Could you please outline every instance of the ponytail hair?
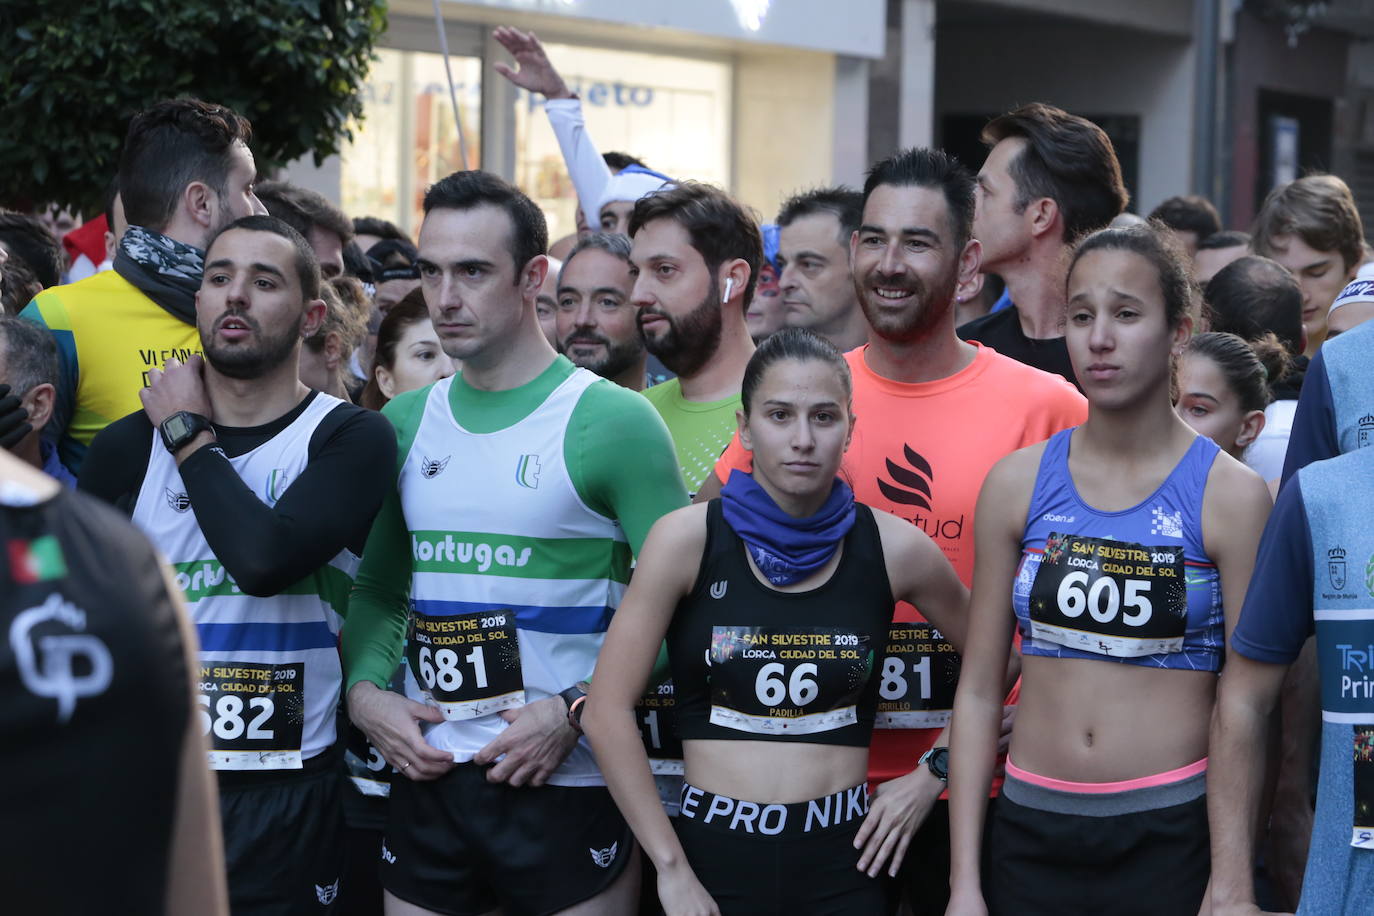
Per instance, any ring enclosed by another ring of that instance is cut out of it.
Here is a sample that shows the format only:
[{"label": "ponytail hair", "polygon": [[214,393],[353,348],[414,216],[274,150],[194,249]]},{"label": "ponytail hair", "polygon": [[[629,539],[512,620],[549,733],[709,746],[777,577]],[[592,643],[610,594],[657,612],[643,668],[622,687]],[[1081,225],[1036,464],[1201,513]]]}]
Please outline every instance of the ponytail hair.
[{"label": "ponytail hair", "polygon": [[1209,332],[1196,335],[1189,340],[1185,353],[1207,357],[1217,366],[1227,384],[1237,396],[1243,411],[1264,410],[1273,400],[1273,388],[1288,375],[1292,367],[1291,358],[1274,333],[1270,332],[1252,342],[1247,342],[1237,335],[1227,332]]}]

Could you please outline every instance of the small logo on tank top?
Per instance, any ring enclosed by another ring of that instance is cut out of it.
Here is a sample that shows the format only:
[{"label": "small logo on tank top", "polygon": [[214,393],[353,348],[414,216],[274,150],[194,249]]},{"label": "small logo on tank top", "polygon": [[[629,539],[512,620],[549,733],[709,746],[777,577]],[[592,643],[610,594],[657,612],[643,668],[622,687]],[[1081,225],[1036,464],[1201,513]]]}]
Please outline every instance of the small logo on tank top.
[{"label": "small logo on tank top", "polygon": [[189,510],[191,505],[188,495],[183,492],[175,492],[169,489],[165,488],[164,492],[168,504],[170,508],[179,513],[183,513]]},{"label": "small logo on tank top", "polygon": [[728,587],[728,580],[720,580],[713,583],[710,587],[710,594],[713,599],[721,599],[726,595]]},{"label": "small logo on tank top", "polygon": [[434,460],[430,459],[426,456],[422,458],[420,472],[425,479],[431,479],[436,477],[444,471],[450,461],[451,455],[438,460]]},{"label": "small logo on tank top", "polygon": [[285,492],[290,482],[290,474],[286,468],[275,468],[269,475],[264,490],[264,497],[267,505],[275,505]]},{"label": "small logo on tank top", "polygon": [[1066,523],[1072,523],[1076,521],[1076,516],[1068,516],[1060,514],[1051,513],[1047,513],[1042,516],[1042,520],[1047,522]]},{"label": "small logo on tank top", "polygon": [[618,850],[618,841],[607,848],[600,849],[588,848],[593,861],[600,868],[608,868],[615,860]]},{"label": "small logo on tank top", "polygon": [[315,885],[315,890],[319,903],[323,905],[328,905],[332,903],[337,896],[341,879],[336,879],[333,883],[325,886]]},{"label": "small logo on tank top", "polygon": [[538,454],[526,454],[520,456],[517,465],[515,477],[518,484],[523,487],[533,489],[538,487],[540,472],[540,466]]},{"label": "small logo on tank top", "polygon": [[1374,415],[1367,414],[1359,419],[1358,424],[1357,447],[1364,447],[1369,445],[1374,434]]},{"label": "small logo on tank top", "polygon": [[381,858],[389,864],[396,864],[396,856],[389,850],[384,841],[381,848]]},{"label": "small logo on tank top", "polygon": [[1162,508],[1157,506],[1152,508],[1151,534],[1180,539],[1184,536],[1181,511],[1168,512]]},{"label": "small logo on tank top", "polygon": [[1347,579],[1346,551],[1342,547],[1338,546],[1328,550],[1328,575],[1331,586],[1338,591],[1343,590]]}]

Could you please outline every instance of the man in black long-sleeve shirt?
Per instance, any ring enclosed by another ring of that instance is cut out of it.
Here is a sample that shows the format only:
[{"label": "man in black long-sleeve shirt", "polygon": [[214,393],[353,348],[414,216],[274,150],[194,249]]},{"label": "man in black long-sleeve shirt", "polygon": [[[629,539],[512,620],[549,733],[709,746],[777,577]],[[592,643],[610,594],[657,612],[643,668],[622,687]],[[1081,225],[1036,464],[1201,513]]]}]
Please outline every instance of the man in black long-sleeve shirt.
[{"label": "man in black long-sleeve shirt", "polygon": [[958,327],[959,338],[978,342],[1029,366],[1060,375],[1078,385],[1064,338],[1065,283],[1072,247],[1083,235],[1107,225],[1126,206],[1127,196],[1115,150],[1105,132],[1087,120],[1043,103],[1033,103],[996,117],[983,129],[982,138],[991,149],[979,174],[973,233],[982,245],[982,271],[1002,276],[1013,304]]},{"label": "man in black long-sleeve shirt", "polygon": [[205,356],[152,371],[141,397],[145,409],[109,425],[91,444],[79,485],[129,512],[170,562],[200,634],[202,726],[210,736],[210,763],[218,772],[231,903],[235,913],[329,912],[340,891],[342,770],[335,750],[335,720],[341,677],[336,641],[361,546],[380,505],[396,458],[396,438],[384,418],[303,386],[297,378],[300,341],[317,331],[324,315],[318,263],[304,238],[274,217],[252,216],[233,222],[209,244],[196,319]]}]

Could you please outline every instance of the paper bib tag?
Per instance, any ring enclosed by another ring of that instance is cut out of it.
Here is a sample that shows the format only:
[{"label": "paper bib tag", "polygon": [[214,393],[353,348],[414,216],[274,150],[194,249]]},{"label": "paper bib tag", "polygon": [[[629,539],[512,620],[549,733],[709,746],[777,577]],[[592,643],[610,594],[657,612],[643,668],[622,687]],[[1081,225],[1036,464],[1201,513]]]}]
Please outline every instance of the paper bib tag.
[{"label": "paper bib tag", "polygon": [[407,655],[411,670],[420,688],[450,720],[466,720],[525,705],[525,694],[514,611],[495,609],[486,611],[446,616],[412,614]]},{"label": "paper bib tag", "polygon": [[675,694],[671,676],[651,686],[637,704],[634,711],[636,720],[652,772],[657,775],[682,775],[684,771],[682,742],[678,732]]},{"label": "paper bib tag", "polygon": [[[389,798],[391,778],[396,769],[388,765],[380,751],[372,745],[361,730],[350,722],[348,726],[344,761],[350,780],[362,795]],[[406,660],[402,659],[388,682],[387,689],[402,696],[406,696],[405,681],[408,668]]]},{"label": "paper bib tag", "polygon": [[816,734],[857,723],[856,703],[873,670],[874,652],[867,635],[840,628],[818,627],[775,628],[715,626],[709,651],[712,706],[709,721],[715,725],[763,735]]},{"label": "paper bib tag", "polygon": [[302,766],[301,746],[305,712],[304,663],[276,664],[221,662],[202,662],[200,668],[199,695],[201,726],[210,743],[208,758],[210,767],[219,770],[252,770],[297,769]]},{"label": "paper bib tag", "polygon": [[1050,533],[1028,598],[1032,638],[1106,656],[1131,658],[1182,651],[1187,625],[1187,593],[1183,546],[1150,546],[1115,540]]},{"label": "paper bib tag", "polygon": [[929,622],[894,622],[890,628],[882,664],[877,673],[879,679],[879,700],[875,727],[891,729],[943,728],[950,723],[961,660],[951,643]]},{"label": "paper bib tag", "polygon": [[1353,736],[1353,791],[1354,797],[1351,847],[1367,849],[1374,849],[1374,726],[1357,725],[1352,728]]}]

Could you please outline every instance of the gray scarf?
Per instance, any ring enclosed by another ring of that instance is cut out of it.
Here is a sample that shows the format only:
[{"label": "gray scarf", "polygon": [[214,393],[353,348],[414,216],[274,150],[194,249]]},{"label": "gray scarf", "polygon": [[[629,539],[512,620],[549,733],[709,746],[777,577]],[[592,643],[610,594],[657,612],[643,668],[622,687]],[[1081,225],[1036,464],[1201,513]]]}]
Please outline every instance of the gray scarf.
[{"label": "gray scarf", "polygon": [[122,238],[114,260],[114,270],[170,314],[189,324],[195,325],[195,296],[201,285],[205,256],[202,250],[138,226],[130,226]]}]

